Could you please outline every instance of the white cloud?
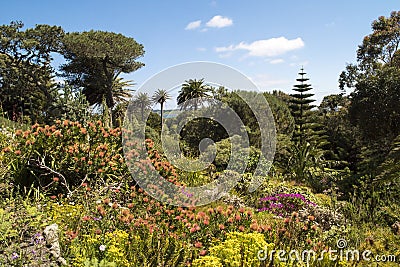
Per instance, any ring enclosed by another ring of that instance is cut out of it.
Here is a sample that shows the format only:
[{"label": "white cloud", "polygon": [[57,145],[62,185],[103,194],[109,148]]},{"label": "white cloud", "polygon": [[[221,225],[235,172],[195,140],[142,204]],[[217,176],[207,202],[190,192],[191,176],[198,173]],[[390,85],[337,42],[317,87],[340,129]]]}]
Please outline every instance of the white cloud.
[{"label": "white cloud", "polygon": [[230,52],[226,53],[219,54],[219,58],[230,58],[232,55],[232,53]]},{"label": "white cloud", "polygon": [[200,27],[201,25],[201,20],[197,20],[197,21],[190,22],[185,28],[185,30],[192,30]]},{"label": "white cloud", "polygon": [[282,59],[273,59],[275,60],[270,60],[269,63],[272,64],[277,64],[284,63],[284,60]]},{"label": "white cloud", "polygon": [[227,17],[224,17],[220,15],[216,15],[206,23],[207,28],[208,27],[219,28],[227,27],[233,25],[233,20]]},{"label": "white cloud", "polygon": [[199,47],[195,50],[202,52],[208,51],[207,50],[207,49],[203,47]]},{"label": "white cloud", "polygon": [[278,89],[287,87],[290,83],[289,81],[281,79],[275,79],[271,78],[271,76],[267,74],[259,74],[249,78],[257,85],[257,86],[260,90],[265,91],[274,89]]},{"label": "white cloud", "polygon": [[290,51],[299,49],[304,47],[304,43],[302,39],[298,38],[290,40],[284,37],[277,38],[273,38],[255,41],[251,43],[242,42],[236,45],[232,45],[225,47],[217,47],[215,52],[223,52],[239,50],[247,50],[249,56],[264,57],[269,57],[278,56],[286,53]]}]

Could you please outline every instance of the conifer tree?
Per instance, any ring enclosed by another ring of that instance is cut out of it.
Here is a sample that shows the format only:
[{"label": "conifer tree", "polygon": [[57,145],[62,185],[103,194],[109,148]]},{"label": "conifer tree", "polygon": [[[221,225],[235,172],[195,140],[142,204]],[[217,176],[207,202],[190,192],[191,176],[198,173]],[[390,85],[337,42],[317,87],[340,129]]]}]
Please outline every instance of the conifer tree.
[{"label": "conifer tree", "polygon": [[315,100],[311,98],[314,94],[310,92],[312,89],[311,85],[306,82],[309,80],[305,75],[303,67],[299,73],[300,77],[297,80],[298,84],[294,85],[294,93],[290,95],[289,107],[295,122],[295,129],[293,133],[292,140],[293,144],[290,150],[291,156],[289,160],[289,167],[292,174],[296,180],[306,182],[315,188],[320,188],[321,184],[320,178],[316,177],[316,172],[318,172],[324,164],[323,159],[324,151],[321,147],[327,143],[324,135],[324,131],[319,130],[322,126],[317,121],[316,113],[312,109],[316,106],[312,104]]},{"label": "conifer tree", "polygon": [[305,77],[305,73],[303,67],[299,73],[300,77],[301,78],[295,79],[300,83],[295,85],[293,89],[296,93],[290,95],[291,97],[289,106],[293,117],[295,121],[295,129],[292,140],[297,143],[304,144],[305,142],[314,143],[317,135],[316,129],[319,125],[315,124],[315,119],[313,118],[312,109],[316,106],[311,104],[316,101],[310,98],[315,95],[309,91],[313,90],[310,84],[306,83],[309,79]]}]

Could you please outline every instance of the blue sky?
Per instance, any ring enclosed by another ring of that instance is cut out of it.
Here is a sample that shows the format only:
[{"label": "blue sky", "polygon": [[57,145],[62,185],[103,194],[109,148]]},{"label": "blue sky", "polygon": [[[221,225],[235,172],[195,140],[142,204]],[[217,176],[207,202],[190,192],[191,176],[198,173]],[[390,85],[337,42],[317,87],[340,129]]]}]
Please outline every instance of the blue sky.
[{"label": "blue sky", "polygon": [[7,24],[13,20],[22,20],[27,28],[38,24],[60,25],[67,31],[81,31],[93,29],[117,32],[133,38],[144,46],[146,52],[141,61],[147,65],[139,70],[124,77],[135,81],[137,88],[148,78],[164,69],[177,64],[193,61],[210,61],[225,64],[237,69],[252,79],[261,90],[270,91],[275,88],[290,93],[300,67],[304,65],[318,102],[326,95],[339,92],[337,80],[340,73],[348,63],[354,62],[357,48],[363,37],[371,32],[370,23],[381,15],[389,16],[391,11],[400,9],[398,0],[363,0],[307,1],[271,0],[257,1],[231,0],[121,1],[3,1],[0,5],[2,12],[0,24]]}]

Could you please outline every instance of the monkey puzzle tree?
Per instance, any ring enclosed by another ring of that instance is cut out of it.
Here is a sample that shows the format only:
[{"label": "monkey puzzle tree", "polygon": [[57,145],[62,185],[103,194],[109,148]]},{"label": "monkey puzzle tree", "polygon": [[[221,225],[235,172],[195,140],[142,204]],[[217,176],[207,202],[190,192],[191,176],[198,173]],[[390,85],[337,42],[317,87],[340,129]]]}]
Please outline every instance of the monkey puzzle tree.
[{"label": "monkey puzzle tree", "polygon": [[21,119],[22,115],[26,115],[33,121],[43,121],[47,108],[52,101],[52,91],[56,89],[53,80],[53,68],[51,67],[52,53],[60,51],[61,41],[64,32],[61,27],[45,25],[37,25],[33,28],[22,30],[23,26],[23,22],[11,22],[11,25],[0,25],[0,104],[3,110],[11,120],[17,120]]}]

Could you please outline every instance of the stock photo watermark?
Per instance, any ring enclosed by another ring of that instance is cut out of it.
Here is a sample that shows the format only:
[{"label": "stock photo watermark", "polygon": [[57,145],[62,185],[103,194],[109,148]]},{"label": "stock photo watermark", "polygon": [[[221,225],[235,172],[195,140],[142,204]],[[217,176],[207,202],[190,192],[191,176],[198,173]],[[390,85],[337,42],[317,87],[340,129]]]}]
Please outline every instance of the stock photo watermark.
[{"label": "stock photo watermark", "polygon": [[274,250],[272,249],[268,250],[267,248],[259,250],[257,256],[260,261],[269,261],[271,262],[275,259],[281,262],[299,262],[306,263],[307,266],[311,263],[318,261],[322,261],[326,260],[336,262],[334,261],[347,262],[361,261],[374,262],[397,262],[397,258],[396,255],[388,254],[390,255],[374,255],[371,250],[361,250],[349,248],[346,239],[339,239],[336,245],[336,249],[329,248],[328,250],[324,250],[320,252],[317,252],[311,249],[307,250],[296,250],[294,249],[289,251],[285,250]]}]

